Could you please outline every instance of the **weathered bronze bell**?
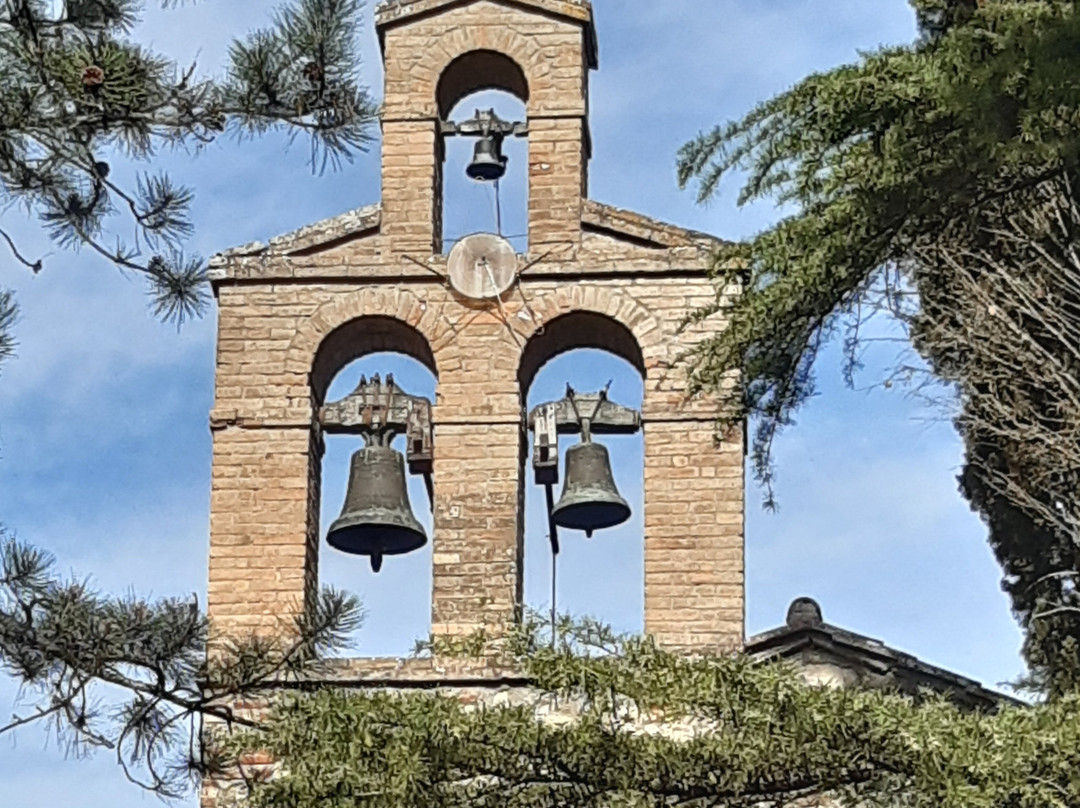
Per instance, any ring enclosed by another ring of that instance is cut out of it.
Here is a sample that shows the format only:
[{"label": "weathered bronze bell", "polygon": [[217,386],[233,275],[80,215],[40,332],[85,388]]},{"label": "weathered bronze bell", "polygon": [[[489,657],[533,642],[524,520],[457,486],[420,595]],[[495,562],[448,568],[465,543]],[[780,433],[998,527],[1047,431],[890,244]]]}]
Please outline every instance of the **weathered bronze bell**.
[{"label": "weathered bronze bell", "polygon": [[565,461],[565,481],[563,491],[559,501],[552,510],[552,517],[556,525],[570,529],[583,530],[590,538],[595,530],[611,527],[625,522],[632,512],[628,504],[619,494],[614,481],[607,449],[602,445],[586,441],[571,447],[567,451]]},{"label": "weathered bronze bell", "polygon": [[426,533],[412,512],[407,492],[404,459],[401,453],[389,447],[370,446],[353,454],[345,503],[341,514],[328,530],[327,543],[346,553],[369,556],[372,568],[377,573],[381,568],[383,556],[404,554],[423,547],[427,541]]},{"label": "weathered bronze bell", "polygon": [[466,170],[467,176],[477,181],[496,181],[506,174],[507,158],[501,154],[501,137],[493,135],[485,135],[478,140],[474,148],[474,158]]}]

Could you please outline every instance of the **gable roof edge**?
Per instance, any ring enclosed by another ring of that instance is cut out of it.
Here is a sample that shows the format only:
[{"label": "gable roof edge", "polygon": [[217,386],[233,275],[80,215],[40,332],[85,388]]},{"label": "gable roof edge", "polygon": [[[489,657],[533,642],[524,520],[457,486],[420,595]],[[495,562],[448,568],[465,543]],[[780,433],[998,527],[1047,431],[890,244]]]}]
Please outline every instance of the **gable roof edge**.
[{"label": "gable roof edge", "polygon": [[[592,7],[590,0],[491,0],[495,2],[531,10],[576,22],[583,26],[587,64],[590,69],[598,69],[598,44]],[[384,33],[386,29],[400,25],[416,17],[432,15],[449,6],[469,4],[478,0],[383,0],[375,9],[375,25],[381,51],[385,48]]]},{"label": "gable roof edge", "polygon": [[664,222],[644,215],[591,200],[585,199],[582,206],[582,229],[625,236],[628,240],[653,245],[657,248],[695,247],[701,250],[712,252],[730,242],[715,236]]},{"label": "gable roof edge", "polygon": [[[989,689],[976,680],[923,661],[911,654],[889,646],[879,640],[826,623],[820,617],[820,607],[810,599],[800,598],[793,602],[786,625],[751,636],[744,645],[744,652],[752,658],[763,662],[770,660],[794,660],[805,651],[816,650],[825,655],[855,663],[874,674],[888,678],[897,673],[909,677],[908,681],[932,682],[931,689],[947,695],[951,693],[961,695],[972,704],[996,708],[1006,706],[1021,706],[1025,703],[1004,693]],[[812,606],[815,611],[810,619],[796,611],[799,604]],[[894,681],[899,685],[903,679]]]},{"label": "gable roof edge", "polygon": [[208,264],[212,268],[224,266],[234,259],[261,256],[285,256],[326,246],[353,237],[359,237],[377,232],[381,225],[381,203],[376,203],[310,224],[273,238],[267,243],[257,241],[223,250],[214,255]]}]

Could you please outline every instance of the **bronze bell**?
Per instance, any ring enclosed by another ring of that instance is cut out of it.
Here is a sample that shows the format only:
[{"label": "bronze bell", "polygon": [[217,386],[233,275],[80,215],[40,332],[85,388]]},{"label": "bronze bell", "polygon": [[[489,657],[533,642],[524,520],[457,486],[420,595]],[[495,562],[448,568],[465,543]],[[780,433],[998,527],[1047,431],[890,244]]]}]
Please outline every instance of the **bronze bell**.
[{"label": "bronze bell", "polygon": [[505,176],[508,159],[501,153],[502,137],[488,134],[478,140],[474,148],[474,156],[472,161],[466,169],[467,176],[477,181],[495,181]]},{"label": "bronze bell", "polygon": [[565,485],[559,501],[552,510],[552,518],[557,526],[584,531],[589,538],[595,530],[616,526],[626,521],[632,513],[629,505],[618,493],[613,477],[608,450],[603,446],[587,440],[568,449],[565,461]]},{"label": "bronze bell", "polygon": [[337,549],[350,554],[370,556],[372,569],[377,573],[381,568],[383,556],[404,554],[423,547],[427,541],[426,533],[412,512],[407,492],[404,459],[401,453],[389,447],[369,446],[353,454],[345,503],[341,515],[331,526],[327,535],[327,542]]}]

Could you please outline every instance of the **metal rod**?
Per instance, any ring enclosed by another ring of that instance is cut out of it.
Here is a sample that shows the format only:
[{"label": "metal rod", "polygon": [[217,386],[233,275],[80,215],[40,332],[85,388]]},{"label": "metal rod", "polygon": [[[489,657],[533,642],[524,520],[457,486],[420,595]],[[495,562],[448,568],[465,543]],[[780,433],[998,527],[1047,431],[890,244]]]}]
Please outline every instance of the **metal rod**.
[{"label": "metal rod", "polygon": [[403,253],[402,258],[415,264],[431,274],[432,274],[441,279],[445,284],[448,283],[448,279],[442,273],[420,260],[410,255],[404,254]]},{"label": "metal rod", "polygon": [[552,542],[551,567],[551,637],[552,649],[554,650],[556,646],[557,604],[557,557],[558,559],[557,545]]},{"label": "metal rod", "polygon": [[558,527],[554,521],[552,514],[554,506],[553,488],[551,484],[546,484],[545,491],[549,529],[548,536],[551,552],[552,563],[551,580],[551,616],[552,648],[554,649],[555,643],[557,616],[557,559],[560,549],[558,534]]},{"label": "metal rod", "polygon": [[435,506],[434,487],[432,474],[429,472],[424,472],[423,475],[426,489],[430,506],[434,513]]},{"label": "metal rod", "polygon": [[549,483],[545,485],[545,494],[548,517],[549,539],[553,554],[557,555],[560,551],[560,546],[558,534],[558,527],[553,518],[554,500],[552,485]]},{"label": "metal rod", "polygon": [[500,180],[496,179],[494,183],[495,195],[497,233],[500,237],[503,235],[501,207]]}]

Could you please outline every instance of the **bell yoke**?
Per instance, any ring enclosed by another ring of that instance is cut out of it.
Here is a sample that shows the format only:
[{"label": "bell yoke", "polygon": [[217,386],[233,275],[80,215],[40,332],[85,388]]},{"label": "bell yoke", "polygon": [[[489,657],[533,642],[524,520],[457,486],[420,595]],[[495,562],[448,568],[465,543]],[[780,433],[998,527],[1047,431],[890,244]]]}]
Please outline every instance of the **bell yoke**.
[{"label": "bell yoke", "polygon": [[473,136],[478,138],[474,151],[473,161],[466,167],[466,176],[478,181],[494,182],[502,178],[506,173],[508,160],[502,153],[502,144],[505,137],[510,136],[522,137],[528,135],[528,125],[523,122],[510,122],[500,119],[492,108],[488,110],[476,110],[472,119],[458,123],[447,121],[440,122],[442,136]]}]

